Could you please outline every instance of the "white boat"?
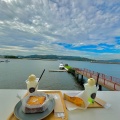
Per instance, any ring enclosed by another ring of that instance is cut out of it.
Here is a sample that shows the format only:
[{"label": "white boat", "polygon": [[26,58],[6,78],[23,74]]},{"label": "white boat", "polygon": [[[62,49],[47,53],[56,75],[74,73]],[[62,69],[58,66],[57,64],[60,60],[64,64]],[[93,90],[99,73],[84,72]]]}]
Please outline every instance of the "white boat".
[{"label": "white boat", "polygon": [[5,62],[11,62],[9,60],[5,60]]},{"label": "white boat", "polygon": [[59,69],[64,69],[64,65],[61,63],[60,62]]}]

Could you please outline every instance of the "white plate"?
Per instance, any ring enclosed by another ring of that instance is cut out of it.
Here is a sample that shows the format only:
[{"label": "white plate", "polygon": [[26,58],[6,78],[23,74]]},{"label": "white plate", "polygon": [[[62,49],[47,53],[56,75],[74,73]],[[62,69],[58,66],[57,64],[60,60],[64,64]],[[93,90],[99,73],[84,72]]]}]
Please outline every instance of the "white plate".
[{"label": "white plate", "polygon": [[42,119],[46,117],[53,111],[55,104],[55,100],[53,99],[52,98],[49,102],[48,108],[43,112],[41,113],[25,114],[22,110],[22,102],[20,101],[17,103],[14,109],[14,114],[18,119],[23,120],[38,120]]}]

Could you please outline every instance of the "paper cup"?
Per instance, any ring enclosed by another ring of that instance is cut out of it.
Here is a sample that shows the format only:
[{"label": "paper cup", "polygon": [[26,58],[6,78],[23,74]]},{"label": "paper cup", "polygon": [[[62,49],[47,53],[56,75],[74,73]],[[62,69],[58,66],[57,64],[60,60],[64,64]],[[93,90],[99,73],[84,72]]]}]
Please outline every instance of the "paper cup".
[{"label": "paper cup", "polygon": [[[38,89],[38,87],[37,83],[38,85],[38,79],[37,77],[35,81],[31,81],[31,82],[27,80],[26,81],[26,82],[28,93],[30,88],[35,88],[36,87],[35,91],[39,90]],[[37,85],[37,87],[35,86]]]},{"label": "paper cup", "polygon": [[96,97],[97,89],[96,85],[91,86],[87,84],[84,84],[85,90],[87,94],[87,96],[89,103],[94,103],[95,97]]}]

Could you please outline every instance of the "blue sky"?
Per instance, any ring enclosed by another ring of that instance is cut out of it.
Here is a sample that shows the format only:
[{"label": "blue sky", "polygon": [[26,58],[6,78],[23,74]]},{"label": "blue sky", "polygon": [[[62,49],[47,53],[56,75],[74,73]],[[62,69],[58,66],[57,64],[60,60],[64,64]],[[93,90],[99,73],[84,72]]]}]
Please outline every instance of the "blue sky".
[{"label": "blue sky", "polygon": [[0,0],[0,55],[27,55],[38,54],[64,55],[85,57],[95,59],[120,59],[120,0]]}]

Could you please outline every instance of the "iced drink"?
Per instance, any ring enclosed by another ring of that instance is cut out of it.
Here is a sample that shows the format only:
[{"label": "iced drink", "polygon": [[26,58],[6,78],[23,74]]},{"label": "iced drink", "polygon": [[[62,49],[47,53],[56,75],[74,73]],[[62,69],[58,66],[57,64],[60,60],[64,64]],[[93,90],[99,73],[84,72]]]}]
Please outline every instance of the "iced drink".
[{"label": "iced drink", "polygon": [[97,88],[95,84],[96,83],[94,79],[93,78],[89,78],[88,81],[89,82],[84,84],[85,90],[87,94],[88,100],[90,103],[94,103],[95,98],[96,96]]},{"label": "iced drink", "polygon": [[27,89],[30,93],[30,89],[34,88],[33,89],[35,88],[35,92],[38,88],[38,85],[37,87],[38,81],[35,75],[33,74],[31,74],[28,78],[27,82],[26,80],[27,88]]}]

